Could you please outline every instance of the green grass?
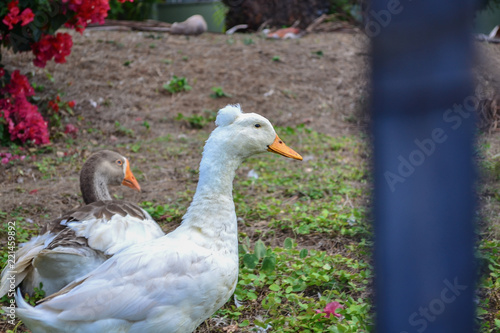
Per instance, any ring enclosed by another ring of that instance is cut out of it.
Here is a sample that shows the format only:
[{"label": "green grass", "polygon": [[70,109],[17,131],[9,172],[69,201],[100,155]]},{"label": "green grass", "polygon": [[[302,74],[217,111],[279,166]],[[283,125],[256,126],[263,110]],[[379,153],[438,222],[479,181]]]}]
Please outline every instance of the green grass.
[{"label": "green grass", "polygon": [[115,121],[115,129],[118,134],[130,137],[132,138],[135,137],[135,133],[133,130],[126,127],[122,125],[119,121]]},{"label": "green grass", "polygon": [[[368,178],[366,160],[351,156],[353,152],[365,153],[366,149],[361,139],[349,137],[334,138],[319,136],[315,133],[300,129],[301,150],[307,153],[305,162],[290,163],[290,160],[279,158],[256,158],[248,161],[259,176],[259,179],[243,180],[235,188],[235,201],[238,215],[244,219],[268,220],[270,229],[289,230],[298,235],[307,235],[313,233],[324,233],[362,238],[370,236],[369,225],[366,220],[366,203],[369,194],[367,182]],[[261,194],[248,196],[241,191],[259,188]],[[294,147],[293,141],[289,146]]]},{"label": "green grass", "polygon": [[[252,252],[249,248],[249,239],[244,240],[239,248],[240,256],[240,275],[235,294],[239,306],[227,305],[216,314],[239,322],[238,327],[270,327],[278,332],[368,332],[372,325],[369,302],[361,297],[365,293],[371,277],[371,268],[369,264],[339,255],[329,255],[322,251],[299,249],[291,238],[286,238],[283,247],[267,248],[262,241],[257,241]],[[326,304],[337,300],[344,308],[336,311],[345,318],[327,318],[316,310],[322,310]]]},{"label": "green grass", "polygon": [[210,97],[215,99],[219,98],[223,98],[225,97],[229,98],[233,96],[225,92],[224,91],[222,87],[213,87],[210,89],[214,92],[210,94]]},{"label": "green grass", "polygon": [[192,128],[197,129],[201,129],[203,128],[210,123],[214,122],[216,117],[216,113],[214,111],[208,110],[203,110],[205,111],[201,114],[196,114],[189,116],[185,116],[181,113],[178,113],[178,114],[175,119],[176,121],[180,121],[185,122]]},{"label": "green grass", "polygon": [[479,304],[478,317],[481,327],[481,332],[498,332],[500,328],[500,240],[492,240],[484,239],[480,242],[479,249],[480,265],[482,273],[480,288],[481,299]]},{"label": "green grass", "polygon": [[[172,79],[163,85],[163,89],[167,91],[172,94],[177,93],[184,91],[188,91],[192,89],[192,88],[188,83],[187,79],[184,77],[178,77],[174,75],[173,75]],[[188,57],[186,57],[182,59],[187,61]]]},{"label": "green grass", "polygon": [[[78,154],[73,154],[59,157],[54,153],[50,154],[46,154],[42,156],[38,156],[35,162],[33,162],[34,166],[36,167],[40,174],[42,179],[49,179],[58,175],[58,168],[69,168],[67,169],[75,168],[75,162],[79,159]],[[21,176],[23,172],[21,168],[20,172]]]},{"label": "green grass", "polygon": [[498,217],[500,213],[500,185],[499,162],[497,152],[497,148],[492,148],[490,144],[484,139],[479,139],[478,152],[477,150],[478,162],[482,185],[478,188],[481,205],[480,213],[481,217],[478,230],[478,244],[476,252],[478,259],[480,278],[478,288],[479,303],[477,313],[477,318],[478,324],[482,333],[495,333],[500,331],[500,221]]}]

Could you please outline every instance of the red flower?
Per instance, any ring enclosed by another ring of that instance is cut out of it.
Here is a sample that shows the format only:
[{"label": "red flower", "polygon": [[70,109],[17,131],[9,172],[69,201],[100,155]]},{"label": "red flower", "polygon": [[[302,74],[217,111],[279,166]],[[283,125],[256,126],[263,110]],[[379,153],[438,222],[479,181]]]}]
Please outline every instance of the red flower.
[{"label": "red flower", "polygon": [[329,318],[331,314],[332,315],[335,316],[339,318],[342,318],[342,315],[335,312],[337,308],[343,308],[343,307],[339,302],[335,302],[335,301],[327,304],[323,310],[316,310],[316,313],[325,313],[326,315],[325,317]]},{"label": "red flower", "polygon": [[2,22],[8,26],[9,30],[13,29],[13,25],[14,25],[21,21],[21,25],[24,26],[28,24],[33,21],[35,16],[30,8],[24,9],[20,15],[20,10],[18,6],[19,2],[20,1],[16,0],[8,3],[8,8],[9,12],[4,18]]},{"label": "red flower", "polygon": [[15,70],[12,74],[10,83],[4,88],[5,92],[10,93],[14,97],[23,96],[30,96],[34,95],[34,90],[30,84],[26,76],[20,74],[19,70]]},{"label": "red flower", "polygon": [[75,12],[75,16],[69,21],[65,25],[68,27],[73,28],[82,34],[89,23],[96,23],[103,24],[104,20],[107,16],[110,8],[109,5],[108,0],[88,0],[84,1],[80,0],[63,0],[63,3],[67,3],[68,10]]},{"label": "red flower", "polygon": [[8,5],[9,12],[10,11],[12,11],[12,9],[17,8],[19,4],[19,0],[15,0],[11,1]]},{"label": "red flower", "polygon": [[9,30],[13,29],[13,25],[14,25],[18,23],[20,19],[18,15],[19,13],[19,8],[17,7],[15,7],[10,10],[10,11],[5,17],[4,16],[3,23],[9,27]]},{"label": "red flower", "polygon": [[70,108],[74,108],[76,103],[74,102],[76,101],[69,101],[67,104]]},{"label": "red flower", "polygon": [[59,104],[58,106],[57,102],[51,100],[51,101],[48,102],[48,106],[54,110],[56,112],[60,111],[59,110]]},{"label": "red flower", "polygon": [[71,36],[67,33],[58,33],[54,36],[50,35],[43,35],[41,39],[36,43],[32,44],[32,50],[36,58],[33,61],[35,65],[42,68],[45,67],[47,61],[51,60],[53,58],[56,63],[65,63],[66,61],[65,57],[71,53],[72,41]]}]

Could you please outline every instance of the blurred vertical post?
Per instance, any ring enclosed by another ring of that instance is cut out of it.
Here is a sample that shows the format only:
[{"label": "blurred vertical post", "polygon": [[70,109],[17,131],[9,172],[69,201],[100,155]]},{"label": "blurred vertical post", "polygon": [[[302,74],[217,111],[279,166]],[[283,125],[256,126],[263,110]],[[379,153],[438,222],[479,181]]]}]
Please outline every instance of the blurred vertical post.
[{"label": "blurred vertical post", "polygon": [[470,71],[473,59],[472,44],[468,30],[474,11],[474,3],[470,0],[415,1],[409,0],[373,0],[367,14],[366,33],[372,37],[373,62],[372,67],[372,101],[375,189],[374,194],[376,301],[376,331],[380,333],[453,333],[474,331],[474,295],[476,270],[473,251],[474,240],[475,174],[473,163],[474,110],[478,102],[474,95]]}]

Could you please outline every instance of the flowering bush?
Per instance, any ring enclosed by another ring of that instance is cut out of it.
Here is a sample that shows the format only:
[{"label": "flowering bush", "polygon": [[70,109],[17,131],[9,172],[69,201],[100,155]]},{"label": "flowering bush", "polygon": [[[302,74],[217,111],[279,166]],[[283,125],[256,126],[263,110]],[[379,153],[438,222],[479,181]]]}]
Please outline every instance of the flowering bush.
[{"label": "flowering bush", "polygon": [[[34,54],[33,65],[43,68],[47,62],[53,59],[56,63],[65,63],[73,45],[71,35],[67,33],[55,33],[63,25],[82,33],[89,24],[93,23],[102,24],[110,9],[109,0],[48,0],[26,1],[13,0],[0,2],[0,45],[7,48],[11,48],[16,52],[30,51]],[[38,107],[30,103],[29,98],[34,95],[34,91],[27,78],[16,69],[11,73],[7,72],[1,62],[2,58],[0,52],[0,138],[6,135],[5,129],[7,129],[11,141],[19,140],[23,143],[28,141],[38,145],[50,143],[47,123],[38,111]],[[128,0],[117,0],[122,3]]]},{"label": "flowering bush", "polygon": [[[4,96],[0,100],[0,115],[10,134],[11,141],[19,140],[23,143],[30,139],[35,144],[45,144],[49,143],[49,137],[47,129],[47,123],[38,111],[38,107],[28,102],[27,98],[33,95],[34,91],[26,77],[20,74],[18,70],[15,70],[10,77],[10,82],[6,84],[0,89],[0,95]],[[0,74],[5,78],[5,71],[2,70]]]}]

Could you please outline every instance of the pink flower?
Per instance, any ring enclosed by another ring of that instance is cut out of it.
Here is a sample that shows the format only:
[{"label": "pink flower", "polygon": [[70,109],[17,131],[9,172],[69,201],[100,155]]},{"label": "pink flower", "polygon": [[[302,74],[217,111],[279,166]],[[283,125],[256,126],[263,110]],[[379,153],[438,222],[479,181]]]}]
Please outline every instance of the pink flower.
[{"label": "pink flower", "polygon": [[67,124],[65,127],[64,133],[67,134],[71,134],[75,139],[77,132],[78,134],[78,128],[71,124]]},{"label": "pink flower", "polygon": [[26,8],[21,14],[19,17],[20,17],[22,24],[21,22],[21,26],[24,26],[30,23],[34,20],[35,15],[34,14],[30,8]]},{"label": "pink flower", "polygon": [[5,157],[1,159],[1,163],[3,164],[7,164],[9,161],[10,160],[6,157]]},{"label": "pink flower", "polygon": [[[7,15],[4,17],[3,22],[3,23],[9,27],[9,30],[13,29],[13,25],[17,24],[20,20],[19,15],[18,17],[19,12],[19,8],[17,7],[12,7]],[[11,7],[9,3],[9,8]],[[19,1],[15,1],[13,2],[17,2]]]},{"label": "pink flower", "polygon": [[[0,118],[3,118],[12,141],[19,140],[23,143],[28,140],[32,141],[35,144],[49,144],[49,137],[47,123],[40,114],[37,107],[28,102],[27,97],[33,95],[34,91],[28,80],[25,76],[20,74],[19,70],[15,70],[11,75],[9,83],[0,89],[0,97],[2,94],[5,98],[0,98]],[[12,157],[9,152],[5,157],[9,159]]]},{"label": "pink flower", "polygon": [[344,308],[343,307],[339,302],[334,301],[327,304],[323,310],[316,310],[316,313],[325,313],[326,315],[325,317],[329,318],[331,314],[332,315],[335,316],[339,318],[342,318],[342,315],[337,313],[336,314],[336,309],[340,308]]},{"label": "pink flower", "polygon": [[9,11],[2,21],[6,25],[8,26],[9,30],[13,29],[13,25],[18,24],[16,23],[21,22],[21,26],[25,26],[34,20],[34,14],[30,8],[24,9],[20,15],[20,10],[18,6],[20,1],[16,0],[8,3],[8,9]]},{"label": "pink flower", "polygon": [[5,122],[12,141],[19,140],[23,143],[29,140],[38,145],[50,143],[48,129],[48,125],[39,112],[37,107],[29,103],[24,95],[19,95],[21,96],[0,99],[0,115],[4,120]]}]

